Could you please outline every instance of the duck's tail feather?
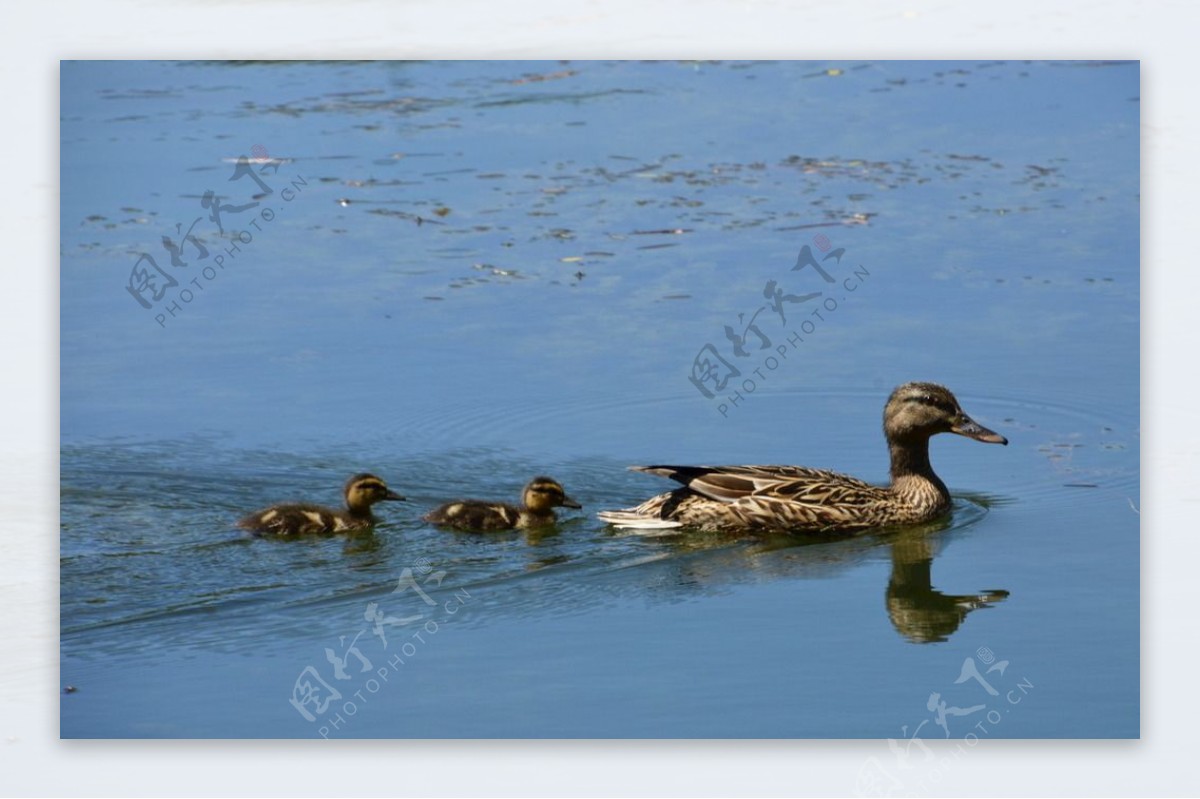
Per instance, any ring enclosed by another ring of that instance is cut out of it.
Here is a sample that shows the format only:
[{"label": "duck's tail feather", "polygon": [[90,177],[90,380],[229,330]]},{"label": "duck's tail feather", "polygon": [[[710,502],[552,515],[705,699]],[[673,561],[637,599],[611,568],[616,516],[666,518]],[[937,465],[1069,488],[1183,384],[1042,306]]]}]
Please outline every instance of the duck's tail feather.
[{"label": "duck's tail feather", "polygon": [[615,526],[625,528],[647,530],[658,530],[679,528],[683,526],[680,522],[640,514],[635,510],[612,510],[598,512],[597,517],[602,521]]}]

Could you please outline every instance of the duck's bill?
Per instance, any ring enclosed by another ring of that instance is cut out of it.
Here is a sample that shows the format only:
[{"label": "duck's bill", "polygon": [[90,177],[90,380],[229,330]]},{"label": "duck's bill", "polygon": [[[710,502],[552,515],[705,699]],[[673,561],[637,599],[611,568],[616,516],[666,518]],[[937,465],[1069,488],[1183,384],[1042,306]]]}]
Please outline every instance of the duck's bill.
[{"label": "duck's bill", "polygon": [[577,502],[569,497],[564,496],[561,503],[563,507],[571,508],[576,509],[582,509],[582,505]]},{"label": "duck's bill", "polygon": [[384,496],[384,500],[393,501],[406,501],[406,497],[403,496],[393,491],[389,490]]},{"label": "duck's bill", "polygon": [[950,431],[954,433],[986,443],[994,443],[1007,445],[1007,439],[1003,436],[980,425],[963,413],[958,422],[951,426]]}]

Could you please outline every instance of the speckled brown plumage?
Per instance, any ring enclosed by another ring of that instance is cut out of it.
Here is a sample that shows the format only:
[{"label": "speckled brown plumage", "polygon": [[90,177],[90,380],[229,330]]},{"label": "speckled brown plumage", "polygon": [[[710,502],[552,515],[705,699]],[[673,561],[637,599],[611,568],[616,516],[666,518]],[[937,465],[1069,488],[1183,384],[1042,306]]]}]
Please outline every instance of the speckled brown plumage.
[{"label": "speckled brown plumage", "polygon": [[523,489],[521,506],[482,500],[459,500],[446,503],[425,515],[423,519],[432,523],[467,531],[491,531],[540,527],[555,524],[556,518],[553,508],[558,507],[581,508],[579,504],[566,495],[561,484],[549,477],[540,476],[535,478]]},{"label": "speckled brown plumage", "polygon": [[682,483],[684,487],[654,497],[631,509],[600,512],[599,518],[617,526],[648,530],[687,527],[716,531],[798,532],[803,531],[850,531],[885,525],[917,524],[938,517],[949,509],[951,496],[928,462],[928,440],[933,434],[951,432],[985,442],[1007,444],[1005,438],[977,424],[964,413],[952,393],[940,385],[919,382],[902,385],[893,392],[884,410],[884,429],[891,455],[891,485],[882,488],[836,472],[793,466],[638,466],[631,469],[664,476]]},{"label": "speckled brown plumage", "polygon": [[343,491],[347,508],[342,510],[312,504],[296,503],[274,505],[252,513],[238,521],[238,526],[259,534],[292,535],[311,534],[325,534],[368,529],[377,522],[371,511],[371,506],[380,501],[399,501],[405,498],[387,488],[383,480],[374,475],[363,473],[352,476],[346,484]]}]

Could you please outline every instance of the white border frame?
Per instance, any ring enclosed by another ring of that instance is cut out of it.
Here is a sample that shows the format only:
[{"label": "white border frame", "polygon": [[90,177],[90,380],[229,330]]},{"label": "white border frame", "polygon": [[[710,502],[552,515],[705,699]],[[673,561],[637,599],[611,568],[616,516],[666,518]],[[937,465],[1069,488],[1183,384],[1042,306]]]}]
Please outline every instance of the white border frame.
[{"label": "white border frame", "polygon": [[58,110],[60,58],[602,58],[768,57],[773,58],[1121,58],[1142,60],[1144,207],[1142,290],[1144,411],[1142,549],[1143,741],[986,741],[957,763],[935,789],[946,795],[1190,795],[1200,790],[1191,740],[1197,646],[1191,593],[1200,545],[1194,521],[1200,506],[1194,309],[1200,282],[1188,246],[1197,226],[1197,112],[1194,57],[1200,5],[1014,0],[1000,4],[731,0],[649,2],[562,0],[552,3],[413,0],[333,4],[267,1],[158,4],[74,0],[12,6],[5,13],[3,92],[8,111],[1,132],[10,179],[2,196],[7,283],[0,315],[9,382],[0,399],[0,505],[7,551],[0,564],[0,774],[0,791],[23,795],[380,795],[851,795],[864,758],[881,752],[879,742],[426,742],[58,741]]}]

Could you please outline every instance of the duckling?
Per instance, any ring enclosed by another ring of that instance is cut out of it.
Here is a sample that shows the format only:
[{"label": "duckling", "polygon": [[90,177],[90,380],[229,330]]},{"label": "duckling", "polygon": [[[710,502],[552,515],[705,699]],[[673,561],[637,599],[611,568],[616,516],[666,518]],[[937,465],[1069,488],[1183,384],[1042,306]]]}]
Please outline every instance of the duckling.
[{"label": "duckling", "polygon": [[599,519],[619,527],[649,530],[691,527],[712,531],[808,532],[813,531],[845,532],[885,525],[907,525],[929,521],[950,510],[950,493],[929,464],[928,441],[933,435],[949,432],[987,443],[1008,444],[1006,438],[974,422],[962,409],[953,394],[943,386],[925,382],[909,382],[895,389],[885,405],[883,430],[891,453],[891,484],[882,488],[836,472],[793,466],[635,466],[630,469],[670,477],[685,486],[654,497],[633,508],[599,512]]},{"label": "duckling", "polygon": [[404,497],[390,490],[382,479],[372,474],[360,473],[350,478],[344,488],[346,511],[310,504],[283,504],[271,506],[251,514],[238,521],[237,526],[258,533],[269,533],[281,535],[310,534],[323,534],[362,530],[372,527],[377,521],[371,511],[371,506],[380,501],[404,501]]},{"label": "duckling", "polygon": [[521,506],[481,500],[462,500],[446,503],[425,515],[423,520],[436,524],[469,531],[490,531],[547,526],[556,522],[554,507],[564,507],[578,509],[582,506],[566,495],[561,484],[548,476],[537,476],[523,489]]}]

